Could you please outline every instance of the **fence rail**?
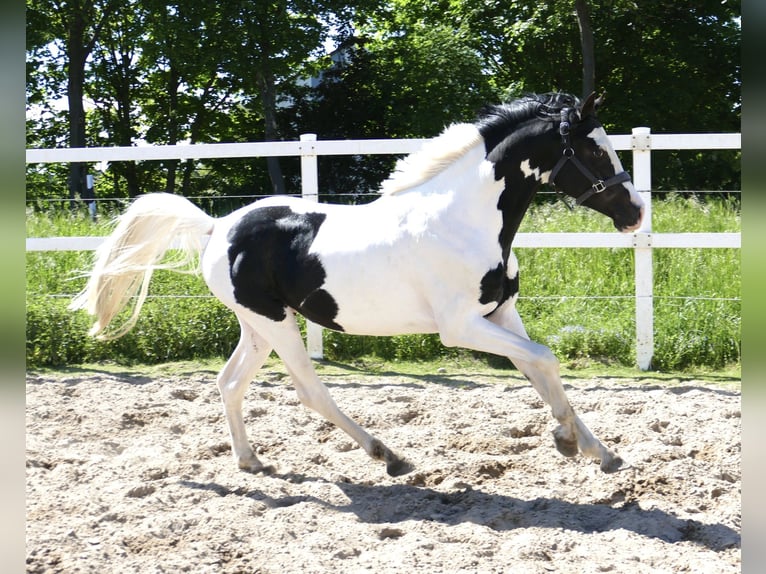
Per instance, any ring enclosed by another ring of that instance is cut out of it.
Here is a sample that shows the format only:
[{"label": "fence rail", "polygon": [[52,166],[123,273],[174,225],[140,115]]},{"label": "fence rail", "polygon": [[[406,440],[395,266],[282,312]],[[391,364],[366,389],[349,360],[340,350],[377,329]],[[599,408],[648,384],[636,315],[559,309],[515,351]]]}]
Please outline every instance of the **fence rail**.
[{"label": "fence rail", "polygon": [[[607,233],[520,233],[515,236],[514,247],[559,248],[630,248],[634,250],[635,267],[636,353],[638,367],[642,370],[650,369],[654,345],[653,320],[653,248],[741,248],[741,233],[653,233],[651,202],[651,151],[656,150],[703,149],[741,149],[741,133],[669,134],[652,134],[648,127],[636,127],[631,134],[609,136],[615,150],[631,150],[633,158],[633,184],[645,202],[645,216],[641,228],[632,234]],[[26,163],[52,163],[186,159],[300,156],[302,196],[318,202],[318,178],[317,155],[334,155],[406,154],[419,150],[426,139],[352,140],[317,140],[315,134],[305,134],[297,141],[91,148],[26,149]],[[26,251],[93,250],[103,241],[104,237],[50,237],[46,238],[26,238]],[[313,358],[323,358],[321,327],[309,322],[307,330],[307,348]]]}]

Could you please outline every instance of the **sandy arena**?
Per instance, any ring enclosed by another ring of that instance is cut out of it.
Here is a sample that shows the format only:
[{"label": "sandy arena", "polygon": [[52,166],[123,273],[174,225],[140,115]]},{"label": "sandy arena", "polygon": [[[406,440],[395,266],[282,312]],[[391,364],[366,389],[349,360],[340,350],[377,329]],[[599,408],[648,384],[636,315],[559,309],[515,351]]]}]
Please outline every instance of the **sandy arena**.
[{"label": "sandy arena", "polygon": [[319,371],[341,409],[417,466],[411,474],[394,479],[343,433],[300,404],[283,370],[276,363],[261,371],[245,399],[245,422],[260,459],[277,467],[273,475],[256,475],[235,469],[213,369],[139,372],[111,367],[26,375],[26,571],[32,573],[357,573],[601,573],[739,573],[741,566],[741,394],[738,380],[661,382],[610,378],[565,379],[569,400],[595,434],[633,466],[610,476],[584,457],[564,458],[555,449],[550,431],[556,426],[547,407],[518,373],[473,375],[466,369],[446,369],[428,376],[368,375],[362,370],[324,366]]}]

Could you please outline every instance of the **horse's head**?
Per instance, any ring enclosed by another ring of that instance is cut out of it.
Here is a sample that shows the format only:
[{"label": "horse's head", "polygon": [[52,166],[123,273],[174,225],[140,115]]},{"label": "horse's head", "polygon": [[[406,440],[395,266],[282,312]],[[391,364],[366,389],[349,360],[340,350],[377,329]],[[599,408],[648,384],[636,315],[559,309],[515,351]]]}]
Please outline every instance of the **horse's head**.
[{"label": "horse's head", "polygon": [[604,129],[596,116],[596,111],[601,101],[593,92],[579,109],[564,107],[560,108],[557,129],[560,140],[560,155],[548,178],[548,182],[553,184],[575,200],[576,205],[584,205],[610,217],[617,229],[623,232],[635,231],[640,225],[643,215],[643,201],[634,188],[629,175],[623,169],[620,161]]},{"label": "horse's head", "polygon": [[[526,96],[508,104],[487,107],[480,116],[477,126],[485,141],[488,160],[494,164],[496,179],[505,178],[507,187],[518,186],[518,177],[535,179],[534,188],[541,183],[553,183],[557,188],[573,198],[577,205],[584,205],[610,217],[618,230],[625,232],[633,231],[640,226],[643,213],[643,202],[633,186],[596,115],[596,110],[600,102],[593,93],[583,104],[572,95],[560,93]],[[518,199],[527,202],[531,197]]]}]

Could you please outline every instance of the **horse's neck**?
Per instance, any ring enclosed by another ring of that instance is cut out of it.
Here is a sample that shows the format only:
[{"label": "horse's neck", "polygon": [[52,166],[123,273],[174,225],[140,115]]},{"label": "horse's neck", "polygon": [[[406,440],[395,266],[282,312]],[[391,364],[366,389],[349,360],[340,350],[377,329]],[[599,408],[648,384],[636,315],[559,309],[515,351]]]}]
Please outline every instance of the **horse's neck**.
[{"label": "horse's neck", "polygon": [[[495,179],[494,164],[486,160],[483,145],[477,145],[450,166],[420,185],[383,197],[405,210],[427,210],[435,217],[434,210],[460,224],[476,227],[486,233],[499,238],[502,248],[503,260],[507,261],[513,240],[539,186],[540,182],[525,176],[520,166],[499,180]],[[491,229],[492,213],[502,215],[498,220],[499,229]]]},{"label": "horse's neck", "polygon": [[500,242],[502,246],[504,262],[507,260],[513,240],[528,209],[540,185],[539,181],[526,177],[519,168],[518,175],[514,173],[506,176],[504,188],[500,195],[498,206],[502,213],[503,225],[500,235]]}]

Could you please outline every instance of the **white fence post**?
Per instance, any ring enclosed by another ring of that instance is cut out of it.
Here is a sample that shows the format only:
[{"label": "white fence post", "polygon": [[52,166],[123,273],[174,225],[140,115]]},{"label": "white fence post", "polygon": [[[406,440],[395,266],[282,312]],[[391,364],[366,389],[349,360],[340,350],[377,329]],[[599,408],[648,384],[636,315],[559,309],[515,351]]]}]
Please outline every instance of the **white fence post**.
[{"label": "white fence post", "polygon": [[653,356],[654,337],[653,328],[653,266],[652,243],[651,170],[651,135],[649,127],[635,127],[632,131],[633,183],[643,200],[645,206],[644,217],[641,226],[634,235],[635,287],[636,301],[635,305],[636,327],[636,358],[639,369],[645,371],[650,369]]},{"label": "white fence post", "polygon": [[[302,197],[318,203],[318,166],[316,148],[317,134],[300,134],[301,145],[300,149]],[[322,327],[312,322],[306,320],[306,345],[309,356],[313,359],[323,359],[323,352]]]}]

